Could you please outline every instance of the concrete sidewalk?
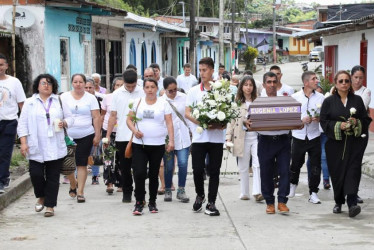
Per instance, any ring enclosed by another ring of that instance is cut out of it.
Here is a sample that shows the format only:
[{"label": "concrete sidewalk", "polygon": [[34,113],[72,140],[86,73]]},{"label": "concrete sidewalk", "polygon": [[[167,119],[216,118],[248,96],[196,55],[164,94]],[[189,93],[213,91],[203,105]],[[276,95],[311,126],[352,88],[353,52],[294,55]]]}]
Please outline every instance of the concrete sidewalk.
[{"label": "concrete sidewalk", "polygon": [[[233,173],[237,172],[235,158],[228,154],[226,170],[226,160],[223,161],[221,172],[226,174],[221,176],[217,206],[221,213],[220,217],[210,217],[204,214],[191,212],[195,195],[192,175],[188,175],[186,190],[191,199],[190,203],[180,203],[175,198],[176,192],[173,192],[173,202],[163,202],[163,196],[158,196],[159,214],[150,214],[146,207],[142,216],[132,216],[133,204],[121,203],[122,193],[115,193],[111,196],[107,195],[101,178],[100,185],[93,186],[88,178],[85,194],[88,202],[79,204],[68,196],[69,185],[61,185],[58,202],[53,218],[44,218],[42,213],[34,213],[35,198],[32,189],[0,213],[0,249],[112,249],[268,249],[272,248],[283,249],[372,249],[374,242],[372,235],[374,222],[374,192],[374,180],[363,175],[360,191],[360,196],[364,198],[362,213],[353,219],[348,218],[347,207],[343,205],[343,213],[338,215],[331,212],[334,205],[332,190],[320,190],[319,194],[322,204],[317,205],[308,203],[307,177],[303,166],[299,187],[295,198],[289,200],[288,205],[291,211],[289,215],[266,215],[264,203],[257,203],[253,200],[243,201],[239,199],[239,177]],[[177,176],[174,176],[174,183],[177,183]]]}]

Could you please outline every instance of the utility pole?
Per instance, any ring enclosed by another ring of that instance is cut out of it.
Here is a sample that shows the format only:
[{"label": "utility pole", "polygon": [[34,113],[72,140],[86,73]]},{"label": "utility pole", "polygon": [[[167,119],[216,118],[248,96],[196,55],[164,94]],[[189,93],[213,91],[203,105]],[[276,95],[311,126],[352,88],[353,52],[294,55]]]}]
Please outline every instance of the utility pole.
[{"label": "utility pole", "polygon": [[223,65],[224,65],[224,36],[223,38],[224,32],[224,0],[220,0],[219,5],[219,20],[220,18],[219,25],[219,63]]},{"label": "utility pole", "polygon": [[234,68],[235,68],[235,33],[235,0],[232,0],[232,8],[231,12],[232,16],[231,31],[231,53],[230,68],[230,72],[232,73]]},{"label": "utility pole", "polygon": [[16,5],[18,4],[18,0],[13,0],[13,4],[12,21],[12,56],[12,60],[13,76],[16,77],[16,57],[15,42],[16,44],[15,37],[15,25],[16,19],[15,21],[16,13]]},{"label": "utility pole", "polygon": [[195,73],[195,75],[197,75],[195,71],[195,42],[195,28],[196,30],[195,23],[195,0],[190,0],[190,23],[189,40],[190,44],[189,45],[189,55],[191,67],[191,72]]},{"label": "utility pole", "polygon": [[198,5],[197,10],[197,19],[196,17],[197,21],[197,22],[196,26],[198,30],[199,28],[199,19],[200,13],[199,15],[200,4],[200,0],[198,0],[198,4],[197,7]]},{"label": "utility pole", "polygon": [[277,59],[276,50],[276,43],[277,45],[276,36],[276,15],[275,11],[276,5],[276,0],[273,0],[273,61],[275,65]]},{"label": "utility pole", "polygon": [[248,14],[247,7],[248,3],[247,0],[245,0],[244,3],[245,16],[246,24],[245,23],[246,27],[245,25],[246,28],[245,41],[248,46],[247,38],[248,40]]},{"label": "utility pole", "polygon": [[183,27],[186,27],[185,10],[185,2],[183,1],[181,1],[178,3],[182,5],[183,17]]}]

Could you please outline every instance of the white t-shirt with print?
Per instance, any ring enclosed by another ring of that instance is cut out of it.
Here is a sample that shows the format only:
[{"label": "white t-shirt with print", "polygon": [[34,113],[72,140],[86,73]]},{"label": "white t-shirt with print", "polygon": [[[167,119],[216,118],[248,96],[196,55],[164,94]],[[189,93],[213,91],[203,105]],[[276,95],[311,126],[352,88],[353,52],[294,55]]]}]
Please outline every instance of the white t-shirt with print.
[{"label": "white t-shirt with print", "polygon": [[93,120],[91,112],[93,110],[99,110],[99,106],[98,101],[95,96],[87,92],[85,92],[81,99],[77,100],[73,97],[70,91],[62,94],[61,96],[61,100],[66,103],[69,107],[71,112],[74,119],[74,123],[72,127],[67,129],[68,135],[74,139],[79,139],[94,133]]},{"label": "white t-shirt with print", "polygon": [[[204,131],[200,134],[196,132],[196,127],[197,129],[198,125],[191,122],[190,128],[193,135],[192,143],[204,143],[208,142],[213,143],[224,143],[225,139],[225,130],[216,129],[202,130]],[[202,97],[208,92],[204,90],[206,89],[201,90],[201,84],[198,85],[193,87],[189,90],[187,97],[186,106],[187,107],[192,106],[192,105],[202,101]]]},{"label": "white t-shirt with print", "polygon": [[17,112],[18,114],[18,103],[25,102],[26,98],[21,82],[17,78],[7,75],[7,78],[4,80],[0,80],[0,120],[11,120],[18,119]]},{"label": "white t-shirt with print", "polygon": [[[136,117],[142,120],[138,121],[136,126],[144,135],[142,139],[138,139],[134,135],[133,142],[137,144],[152,145],[161,145],[165,144],[165,140],[167,133],[167,129],[165,121],[165,115],[170,114],[172,111],[170,106],[165,100],[161,98],[157,98],[157,100],[154,104],[150,105],[146,104],[145,98],[142,98],[137,110]],[[136,105],[139,101],[139,98],[134,101],[134,105],[132,110],[134,113],[136,109]]]}]

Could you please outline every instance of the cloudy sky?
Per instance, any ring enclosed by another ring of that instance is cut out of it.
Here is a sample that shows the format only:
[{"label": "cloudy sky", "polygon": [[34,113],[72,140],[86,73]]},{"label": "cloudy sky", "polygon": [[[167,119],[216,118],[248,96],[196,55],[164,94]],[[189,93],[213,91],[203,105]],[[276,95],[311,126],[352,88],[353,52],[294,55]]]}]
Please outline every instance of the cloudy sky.
[{"label": "cloudy sky", "polygon": [[307,3],[311,3],[316,2],[322,5],[329,5],[338,4],[343,3],[341,4],[356,3],[361,3],[361,0],[296,0],[296,2]]}]

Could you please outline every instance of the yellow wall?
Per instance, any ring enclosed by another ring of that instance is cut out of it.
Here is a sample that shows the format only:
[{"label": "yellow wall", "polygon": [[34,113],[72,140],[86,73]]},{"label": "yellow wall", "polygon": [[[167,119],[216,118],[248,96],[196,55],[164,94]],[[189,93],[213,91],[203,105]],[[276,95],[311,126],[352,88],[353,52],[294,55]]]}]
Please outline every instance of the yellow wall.
[{"label": "yellow wall", "polygon": [[313,45],[308,43],[307,39],[302,40],[298,40],[298,39],[293,37],[289,37],[289,53],[292,55],[308,55],[310,51],[313,47]]}]

